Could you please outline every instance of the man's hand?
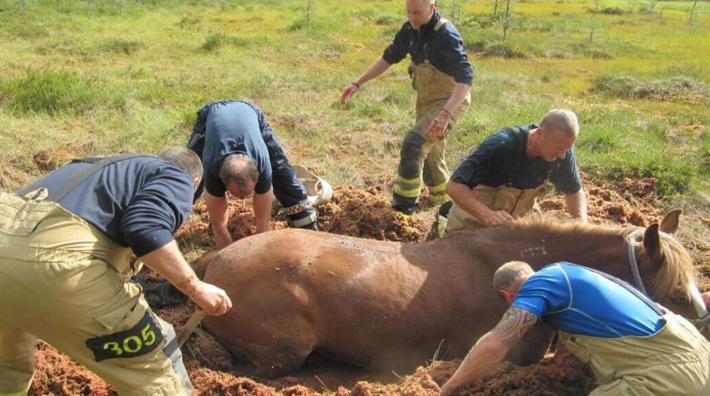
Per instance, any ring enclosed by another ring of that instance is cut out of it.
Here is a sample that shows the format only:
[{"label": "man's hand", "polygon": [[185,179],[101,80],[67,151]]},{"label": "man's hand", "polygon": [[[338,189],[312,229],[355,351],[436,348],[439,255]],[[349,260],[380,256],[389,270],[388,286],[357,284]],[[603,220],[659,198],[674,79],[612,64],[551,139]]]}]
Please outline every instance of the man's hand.
[{"label": "man's hand", "polygon": [[489,211],[480,218],[486,225],[491,226],[499,225],[508,224],[514,221],[513,216],[509,213],[505,211],[501,210],[497,211]]},{"label": "man's hand", "polygon": [[447,127],[452,117],[452,113],[447,110],[444,107],[439,113],[432,121],[427,131],[427,135],[429,139],[442,138],[444,135]]},{"label": "man's hand", "polygon": [[345,87],[341,96],[341,101],[342,103],[346,103],[349,101],[356,91],[358,91],[360,87],[360,85],[354,82],[349,84],[349,85]]},{"label": "man's hand", "polygon": [[162,276],[188,297],[207,315],[222,315],[232,308],[232,302],[224,290],[211,284],[200,281],[191,266],[187,263],[174,240],[138,258],[147,266]]},{"label": "man's hand", "polygon": [[229,212],[227,200],[225,196],[220,197],[212,195],[206,190],[203,195],[215,239],[216,247],[221,250],[233,241],[228,229],[228,214]]},{"label": "man's hand", "polygon": [[225,291],[218,287],[197,279],[188,296],[199,308],[203,312],[207,315],[219,316],[224,314],[232,308],[232,304],[231,300]]}]

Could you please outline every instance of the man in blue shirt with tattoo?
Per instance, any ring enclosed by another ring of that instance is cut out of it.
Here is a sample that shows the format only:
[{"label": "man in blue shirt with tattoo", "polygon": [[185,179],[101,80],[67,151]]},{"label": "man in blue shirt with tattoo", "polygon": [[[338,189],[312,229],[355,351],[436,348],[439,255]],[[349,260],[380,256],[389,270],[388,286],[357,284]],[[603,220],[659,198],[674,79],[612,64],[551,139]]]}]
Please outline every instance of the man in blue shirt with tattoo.
[{"label": "man in blue shirt with tattoo", "polygon": [[600,384],[591,395],[710,395],[710,344],[689,321],[659,306],[628,284],[614,277],[586,267],[564,262],[549,265],[536,272],[526,262],[512,261],[501,266],[494,274],[493,286],[510,306],[496,327],[479,339],[454,374],[441,388],[441,395],[450,395],[456,389],[482,377],[493,373],[511,346],[517,342],[532,325],[541,320],[558,329],[565,348],[591,367]]},{"label": "man in blue shirt with tattoo", "polygon": [[170,148],[157,156],[145,155],[128,155],[80,159],[60,168],[13,194],[0,193],[0,395],[25,395],[33,377],[33,356],[38,338],[46,341],[107,381],[121,395],[191,395],[191,387],[172,326],[157,316],[149,307],[138,284],[129,281],[143,263],[162,276],[187,296],[207,315],[222,315],[231,308],[231,300],[224,290],[199,280],[181,253],[172,235],[191,213],[194,189],[201,179],[202,167],[196,154],[187,148]]},{"label": "man in blue shirt with tattoo", "polygon": [[449,173],[444,157],[446,135],[466,112],[470,103],[470,93],[474,72],[465,52],[461,35],[451,22],[442,17],[436,9],[435,0],[406,0],[405,4],[408,20],[397,33],[392,44],[386,48],[381,58],[377,59],[367,70],[344,89],[340,101],[347,102],[368,81],[379,76],[392,65],[399,62],[409,54],[412,62],[409,67],[413,88],[417,91],[416,110],[416,124],[405,136],[401,149],[397,180],[393,192],[393,209],[408,214],[412,214],[419,199],[422,179],[428,187],[431,199],[437,202],[444,202],[446,195],[446,185]]}]

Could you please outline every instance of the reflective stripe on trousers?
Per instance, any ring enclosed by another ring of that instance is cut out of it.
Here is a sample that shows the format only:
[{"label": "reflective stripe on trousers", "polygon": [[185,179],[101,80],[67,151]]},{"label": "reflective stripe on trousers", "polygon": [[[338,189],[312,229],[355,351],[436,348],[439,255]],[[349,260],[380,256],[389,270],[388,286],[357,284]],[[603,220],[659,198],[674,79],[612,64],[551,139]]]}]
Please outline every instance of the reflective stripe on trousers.
[{"label": "reflective stripe on trousers", "polygon": [[[453,128],[456,123],[466,112],[470,103],[470,93],[466,98],[464,102],[456,109],[443,137],[432,140],[428,139],[426,135],[427,130],[433,119],[441,112],[452,92],[455,84],[453,77],[436,69],[426,61],[421,64],[409,66],[412,74],[412,84],[417,93],[416,116],[416,124],[407,134],[404,139],[398,167],[398,179],[394,189],[395,194],[406,198],[418,197],[422,178],[427,187],[438,186],[447,183],[449,176],[449,171],[444,159],[446,143],[445,137]],[[410,182],[417,178],[416,195],[410,193],[415,187]]]}]

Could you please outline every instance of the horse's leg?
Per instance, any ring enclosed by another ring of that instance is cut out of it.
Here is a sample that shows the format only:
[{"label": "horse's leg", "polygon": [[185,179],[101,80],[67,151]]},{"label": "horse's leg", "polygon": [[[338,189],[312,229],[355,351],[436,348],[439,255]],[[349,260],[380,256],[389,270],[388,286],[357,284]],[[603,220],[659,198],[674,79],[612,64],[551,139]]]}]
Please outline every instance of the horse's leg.
[{"label": "horse's leg", "polygon": [[258,345],[254,361],[257,375],[267,377],[274,377],[292,372],[298,370],[303,364],[314,349],[316,340],[312,331],[300,328],[298,327],[293,327],[293,331],[283,334],[273,334],[269,345]]},{"label": "horse's leg", "polygon": [[232,289],[243,291],[233,299],[234,303],[232,310],[222,317],[207,318],[216,326],[210,326],[211,332],[217,332],[219,337],[235,356],[243,355],[257,367],[257,375],[273,376],[297,370],[318,345],[318,339],[314,321],[318,317],[314,301],[306,289],[292,281],[287,282],[281,279],[259,273],[251,279],[244,278]]}]

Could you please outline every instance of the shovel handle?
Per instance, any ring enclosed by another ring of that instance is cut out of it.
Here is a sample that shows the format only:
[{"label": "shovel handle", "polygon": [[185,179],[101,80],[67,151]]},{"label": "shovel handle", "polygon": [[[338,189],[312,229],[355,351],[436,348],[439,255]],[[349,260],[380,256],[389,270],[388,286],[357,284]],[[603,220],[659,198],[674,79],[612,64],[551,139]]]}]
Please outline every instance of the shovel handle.
[{"label": "shovel handle", "polygon": [[204,312],[198,309],[191,316],[186,323],[181,329],[177,335],[178,346],[180,349],[204,318],[206,316]]}]

